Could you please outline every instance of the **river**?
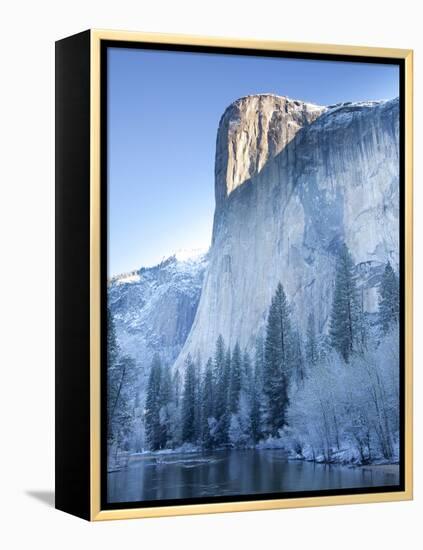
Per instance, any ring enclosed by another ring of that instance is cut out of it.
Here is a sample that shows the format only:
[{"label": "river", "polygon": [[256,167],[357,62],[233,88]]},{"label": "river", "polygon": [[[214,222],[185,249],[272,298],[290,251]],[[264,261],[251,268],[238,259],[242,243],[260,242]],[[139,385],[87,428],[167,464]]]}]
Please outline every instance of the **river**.
[{"label": "river", "polygon": [[391,466],[367,467],[351,467],[336,465],[327,465],[301,461],[289,461],[282,450],[234,450],[213,452],[209,454],[192,453],[186,454],[138,455],[130,458],[127,468],[108,474],[108,503],[143,501],[170,499],[184,499],[215,496],[248,495],[262,493],[304,491],[314,491],[395,485],[399,484],[399,467]]}]

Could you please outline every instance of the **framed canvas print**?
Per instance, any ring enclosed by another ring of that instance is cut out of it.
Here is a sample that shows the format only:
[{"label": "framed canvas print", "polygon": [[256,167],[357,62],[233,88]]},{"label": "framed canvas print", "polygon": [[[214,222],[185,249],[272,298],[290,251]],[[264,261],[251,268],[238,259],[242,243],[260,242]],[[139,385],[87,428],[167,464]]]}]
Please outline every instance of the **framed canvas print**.
[{"label": "framed canvas print", "polygon": [[412,51],[406,50],[219,39],[111,31],[88,31],[56,42],[56,508],[92,520],[412,499]]}]

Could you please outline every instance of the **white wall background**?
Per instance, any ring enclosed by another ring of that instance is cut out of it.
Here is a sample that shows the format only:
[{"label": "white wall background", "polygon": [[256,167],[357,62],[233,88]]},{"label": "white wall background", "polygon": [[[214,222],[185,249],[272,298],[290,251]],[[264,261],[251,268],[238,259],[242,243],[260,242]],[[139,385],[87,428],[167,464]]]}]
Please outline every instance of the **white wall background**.
[{"label": "white wall background", "polygon": [[[421,177],[422,121],[422,30],[418,1],[364,0],[307,0],[289,1],[211,0],[207,2],[183,0],[138,1],[122,0],[24,1],[2,2],[0,9],[1,32],[0,95],[1,185],[0,214],[0,335],[0,448],[0,545],[4,548],[86,548],[123,549],[127,547],[160,548],[237,548],[354,549],[381,549],[416,548],[421,537],[422,505],[422,434],[423,404],[419,396],[422,387],[420,331],[422,292],[419,280],[422,276],[422,256],[419,240],[423,227]],[[416,353],[415,358],[415,502],[410,502],[147,520],[124,521],[89,524],[55,510],[44,501],[52,500],[54,456],[54,395],[54,194],[54,40],[90,27],[228,36],[265,39],[415,48],[415,218],[415,310]]]}]

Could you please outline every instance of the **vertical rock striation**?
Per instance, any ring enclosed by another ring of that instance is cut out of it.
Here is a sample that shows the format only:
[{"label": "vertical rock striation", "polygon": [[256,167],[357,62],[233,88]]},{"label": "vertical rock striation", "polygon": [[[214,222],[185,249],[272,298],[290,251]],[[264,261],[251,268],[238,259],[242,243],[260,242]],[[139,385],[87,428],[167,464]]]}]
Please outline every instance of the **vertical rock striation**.
[{"label": "vertical rock striation", "polygon": [[345,241],[351,251],[361,286],[365,308],[371,312],[377,310],[377,286],[381,269],[387,260],[398,267],[399,232],[399,101],[352,103],[322,107],[267,94],[241,98],[229,107],[222,116],[217,134],[215,177],[216,205],[212,243],[199,304],[191,330],[175,366],[180,367],[188,353],[205,360],[211,355],[219,333],[231,347],[238,341],[242,348],[252,348],[256,335],[263,330],[271,298],[279,281],[283,283],[299,328],[305,331],[308,315],[313,309],[319,331],[327,331],[332,296],[335,256],[341,242]]}]

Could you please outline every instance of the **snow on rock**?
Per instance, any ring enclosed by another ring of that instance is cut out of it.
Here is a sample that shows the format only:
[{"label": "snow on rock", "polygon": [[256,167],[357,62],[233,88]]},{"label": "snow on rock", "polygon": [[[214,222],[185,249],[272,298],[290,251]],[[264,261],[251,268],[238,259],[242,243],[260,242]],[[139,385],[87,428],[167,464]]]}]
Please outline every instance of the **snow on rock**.
[{"label": "snow on rock", "polygon": [[115,323],[118,342],[123,353],[131,355],[137,362],[138,366],[147,369],[155,352],[159,352],[165,362],[173,362],[181,349],[190,330],[196,311],[201,291],[204,273],[207,263],[207,253],[199,250],[179,252],[165,259],[158,266],[140,269],[133,273],[115,277],[108,284],[108,301]]},{"label": "snow on rock", "polygon": [[117,284],[115,285],[128,284],[135,283],[140,281],[140,277],[138,272],[132,272],[130,273],[121,275],[117,277],[112,279],[112,283]]},{"label": "snow on rock", "polygon": [[195,249],[180,249],[176,251],[174,255],[173,255],[178,262],[189,263],[193,264],[203,261],[205,256],[207,252],[207,249],[201,248],[197,248]]}]

